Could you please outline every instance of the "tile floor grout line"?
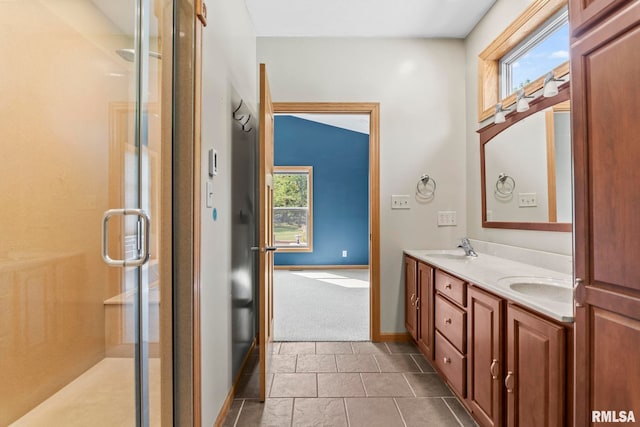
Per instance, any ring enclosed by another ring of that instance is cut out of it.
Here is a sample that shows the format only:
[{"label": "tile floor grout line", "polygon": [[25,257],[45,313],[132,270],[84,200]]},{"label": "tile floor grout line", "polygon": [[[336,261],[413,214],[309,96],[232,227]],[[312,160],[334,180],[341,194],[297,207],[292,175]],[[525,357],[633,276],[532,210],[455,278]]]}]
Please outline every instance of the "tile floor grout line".
[{"label": "tile floor grout line", "polygon": [[380,366],[375,355],[376,354],[371,354],[371,355],[373,358],[378,370],[378,373],[382,373],[381,367]]},{"label": "tile floor grout line", "polygon": [[291,418],[290,427],[293,427],[293,422],[295,410],[295,403],[297,398],[294,397],[292,400]]},{"label": "tile floor grout line", "polygon": [[414,361],[420,370],[421,373],[426,373],[422,368],[415,358],[413,356],[415,355],[411,354],[410,355],[411,359]]},{"label": "tile floor grout line", "polygon": [[453,415],[456,420],[457,420],[461,427],[464,427],[464,425],[453,410],[444,397],[440,397]]},{"label": "tile floor grout line", "polygon": [[239,410],[238,413],[235,418],[233,425],[233,427],[237,427],[237,424],[240,417],[240,415],[244,407],[245,400],[243,399]]},{"label": "tile floor grout line", "polygon": [[345,411],[346,418],[347,420],[347,427],[350,427],[350,422],[347,405],[346,398],[342,397],[344,398],[342,398]]},{"label": "tile floor grout line", "polygon": [[405,375],[405,373],[401,373],[403,378],[404,378],[406,382],[411,390],[414,396],[415,397],[417,398],[418,397],[417,394],[409,382]]},{"label": "tile floor grout line", "polygon": [[387,348],[388,354],[392,354],[391,350],[386,342],[384,343],[383,343],[386,348]]},{"label": "tile floor grout line", "polygon": [[365,393],[365,398],[369,397],[368,394],[363,377],[361,372],[357,373],[359,374],[361,380],[362,386],[363,384],[363,389]]},{"label": "tile floor grout line", "polygon": [[392,398],[397,410],[404,425],[404,427],[407,427],[407,424],[397,402],[396,397]]}]

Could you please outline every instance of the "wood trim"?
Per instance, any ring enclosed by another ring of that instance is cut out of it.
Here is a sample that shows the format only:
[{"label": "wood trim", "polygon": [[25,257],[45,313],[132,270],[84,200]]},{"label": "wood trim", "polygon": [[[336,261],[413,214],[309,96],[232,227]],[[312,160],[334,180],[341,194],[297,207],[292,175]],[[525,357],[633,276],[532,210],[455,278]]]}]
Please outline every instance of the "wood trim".
[{"label": "wood trim", "polygon": [[482,228],[515,229],[545,231],[564,232],[571,232],[573,228],[572,223],[534,222],[507,222],[487,221],[486,206],[485,145],[496,136],[510,127],[519,121],[531,115],[560,103],[562,105],[569,100],[570,94],[570,82],[566,82],[559,87],[559,93],[555,97],[547,98],[541,96],[531,101],[529,110],[519,113],[515,112],[507,115],[505,122],[500,124],[491,123],[477,131],[480,135],[480,153],[482,216]]},{"label": "wood trim", "polygon": [[369,185],[370,199],[369,212],[370,234],[370,257],[369,261],[370,273],[370,337],[372,341],[380,341],[381,337],[380,330],[380,152],[380,107],[379,103],[313,102],[279,102],[273,104],[273,113],[331,113],[354,114],[369,114],[370,118],[369,147]]},{"label": "wood trim", "polygon": [[313,252],[313,166],[274,166],[273,170],[274,174],[279,173],[294,172],[292,173],[300,172],[308,174],[308,209],[309,215],[307,227],[308,228],[307,232],[308,244],[306,247],[298,247],[278,246],[278,252],[289,253],[306,253]]},{"label": "wood trim", "polygon": [[557,223],[557,217],[556,172],[555,139],[554,114],[554,108],[545,112],[546,143],[547,163],[548,202],[548,221],[552,223]]},{"label": "wood trim", "polygon": [[192,300],[193,308],[193,395],[193,427],[200,427],[202,423],[201,362],[201,322],[200,309],[201,287],[201,211],[202,207],[201,198],[201,179],[202,115],[202,42],[203,24],[196,22],[195,77],[194,123],[193,196],[193,291]]},{"label": "wood trim", "polygon": [[[496,104],[501,101],[504,107],[515,103],[516,94],[511,95],[499,101],[499,60],[508,52],[524,40],[549,18],[567,4],[567,0],[536,0],[519,16],[478,55],[478,121],[481,122],[493,116]],[[544,76],[524,86],[525,93],[530,94],[542,88]],[[554,74],[557,78],[569,72],[569,60],[567,62],[554,69]]]},{"label": "wood trim", "polygon": [[221,427],[226,419],[227,415],[239,386],[240,380],[245,373],[246,368],[256,345],[257,337],[255,337],[248,351],[234,380],[226,398],[224,402],[214,423],[214,427]]},{"label": "wood trim", "polygon": [[307,270],[329,270],[352,269],[369,269],[369,265],[275,265],[274,268],[276,270],[290,270],[294,271]]},{"label": "wood trim", "polygon": [[409,342],[413,341],[412,336],[407,333],[379,333],[376,342]]}]

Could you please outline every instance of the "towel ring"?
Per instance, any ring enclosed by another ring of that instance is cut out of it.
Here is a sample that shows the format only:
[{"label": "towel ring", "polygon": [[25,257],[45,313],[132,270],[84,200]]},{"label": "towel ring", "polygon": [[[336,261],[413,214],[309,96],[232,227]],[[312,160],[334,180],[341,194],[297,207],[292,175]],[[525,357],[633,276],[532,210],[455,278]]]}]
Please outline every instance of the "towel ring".
[{"label": "towel ring", "polygon": [[504,173],[500,173],[497,180],[495,185],[496,193],[504,196],[508,196],[512,195],[516,185],[515,180],[510,176]]},{"label": "towel ring", "polygon": [[428,175],[424,173],[420,178],[416,185],[416,189],[417,195],[424,199],[431,199],[434,197],[437,185],[435,180]]}]

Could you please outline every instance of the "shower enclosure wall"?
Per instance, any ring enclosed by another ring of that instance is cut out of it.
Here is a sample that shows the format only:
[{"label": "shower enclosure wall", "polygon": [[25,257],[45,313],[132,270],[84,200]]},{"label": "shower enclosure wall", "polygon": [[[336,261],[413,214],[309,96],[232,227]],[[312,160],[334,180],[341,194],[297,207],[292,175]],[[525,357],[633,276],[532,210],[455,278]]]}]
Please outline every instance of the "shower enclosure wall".
[{"label": "shower enclosure wall", "polygon": [[[171,112],[162,111],[171,93],[162,69],[171,70],[171,54],[164,57],[163,22],[171,22],[172,2],[141,0],[113,2],[94,0],[28,0],[0,2],[0,157],[0,370],[0,425],[160,425],[160,341],[164,338],[158,326],[162,296],[159,273],[160,173],[163,120],[170,120]],[[141,267],[108,267],[101,257],[103,237],[111,259],[141,258],[148,242],[151,259]],[[114,216],[109,222],[109,235],[101,236],[104,211],[123,208],[140,210],[150,217],[150,228],[145,230],[137,216]]]}]

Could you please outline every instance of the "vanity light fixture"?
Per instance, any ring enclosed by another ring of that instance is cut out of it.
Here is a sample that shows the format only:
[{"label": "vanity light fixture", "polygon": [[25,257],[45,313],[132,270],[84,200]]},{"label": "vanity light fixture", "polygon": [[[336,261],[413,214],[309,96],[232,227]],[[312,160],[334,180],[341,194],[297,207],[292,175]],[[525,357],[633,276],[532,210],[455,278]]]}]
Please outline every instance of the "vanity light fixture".
[{"label": "vanity light fixture", "polygon": [[544,97],[552,97],[558,95],[558,87],[557,82],[564,82],[564,80],[554,78],[553,71],[546,74],[544,79],[543,94]]},{"label": "vanity light fixture", "polygon": [[502,108],[502,103],[497,103],[496,106],[494,119],[494,123],[498,124],[503,123],[506,121],[505,115],[509,113],[511,110]]},{"label": "vanity light fixture", "polygon": [[524,89],[520,89],[517,93],[516,110],[518,112],[524,112],[528,110],[529,110],[529,104],[527,100],[528,97],[529,99],[534,98],[534,97],[530,95],[525,95]]}]

